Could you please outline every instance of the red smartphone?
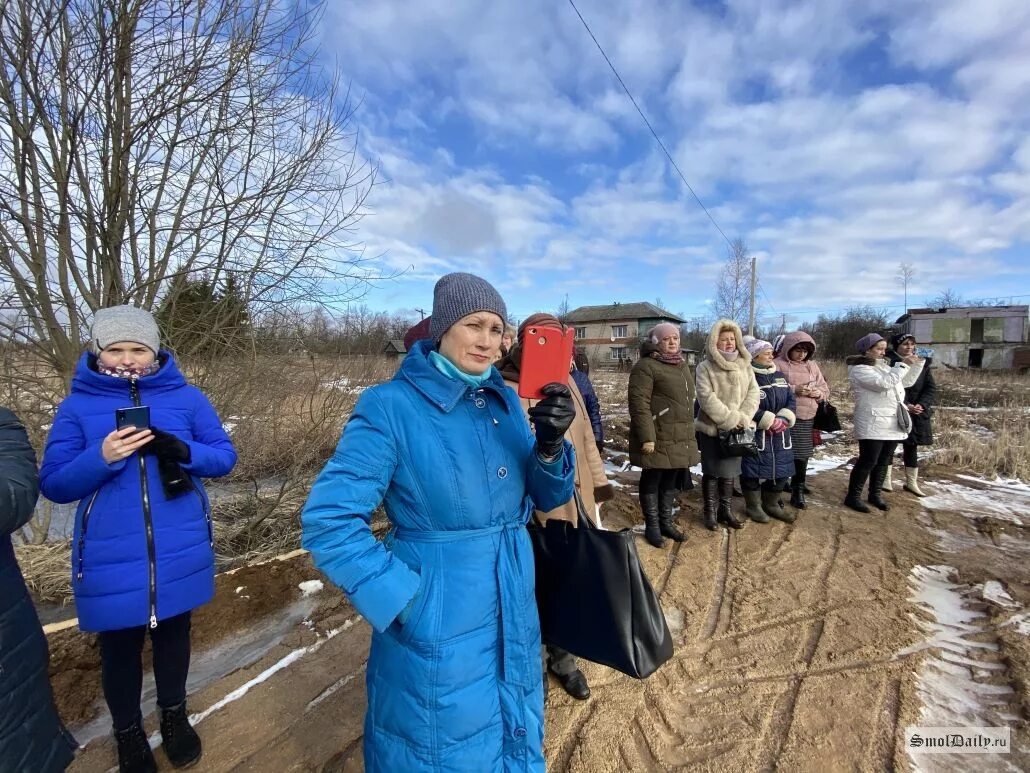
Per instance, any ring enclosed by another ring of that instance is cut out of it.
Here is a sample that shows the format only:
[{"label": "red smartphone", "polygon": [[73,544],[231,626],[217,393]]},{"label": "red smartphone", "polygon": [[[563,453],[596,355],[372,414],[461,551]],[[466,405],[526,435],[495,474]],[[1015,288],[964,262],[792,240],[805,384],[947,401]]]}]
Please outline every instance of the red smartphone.
[{"label": "red smartphone", "polygon": [[526,329],[523,336],[519,386],[517,392],[521,398],[540,400],[545,397],[541,390],[543,386],[552,383],[568,384],[571,361],[574,349],[575,333],[573,328],[562,329],[548,326],[533,326]]}]

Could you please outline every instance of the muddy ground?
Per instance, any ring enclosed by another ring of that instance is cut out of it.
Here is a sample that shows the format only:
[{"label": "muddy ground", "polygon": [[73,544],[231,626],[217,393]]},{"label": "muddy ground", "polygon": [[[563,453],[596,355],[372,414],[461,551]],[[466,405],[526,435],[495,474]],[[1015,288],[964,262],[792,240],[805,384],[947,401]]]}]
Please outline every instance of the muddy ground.
[{"label": "muddy ground", "polygon": [[[583,664],[594,694],[588,702],[573,701],[553,682],[547,709],[546,747],[550,771],[770,770],[1029,770],[1028,733],[1030,550],[1022,516],[1003,505],[995,515],[948,509],[947,496],[931,508],[900,489],[890,496],[891,513],[860,515],[839,506],[848,470],[839,467],[812,477],[811,507],[794,523],[749,524],[739,532],[703,530],[698,489],[681,494],[679,515],[691,539],[657,550],[638,540],[639,555],[661,597],[677,642],[674,658],[647,681],[635,681],[598,665]],[[199,771],[361,771],[360,741],[365,703],[363,676],[369,628],[332,587],[305,599],[298,585],[318,576],[306,554],[220,576],[216,600],[195,617],[196,665],[206,677],[191,689],[190,706],[206,745]],[[51,637],[54,675],[63,714],[76,731],[96,735],[72,766],[74,771],[106,771],[116,761],[98,701],[97,657],[89,637],[66,631]],[[1015,749],[1007,755],[913,757],[905,748],[904,729],[910,724],[1009,725]],[[638,525],[632,470],[612,474],[623,486],[602,513],[609,529]],[[931,467],[924,472],[932,490],[992,499],[986,485]],[[1030,501],[1014,497],[1012,508]]]}]

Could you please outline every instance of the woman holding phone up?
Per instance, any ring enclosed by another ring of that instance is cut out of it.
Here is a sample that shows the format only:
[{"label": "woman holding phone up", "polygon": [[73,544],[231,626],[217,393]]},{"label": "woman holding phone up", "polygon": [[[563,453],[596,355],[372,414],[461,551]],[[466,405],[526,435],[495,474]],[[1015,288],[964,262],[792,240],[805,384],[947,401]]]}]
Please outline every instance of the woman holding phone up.
[{"label": "woman holding phone up", "polygon": [[[194,764],[201,757],[201,744],[186,715],[186,680],[190,656],[190,611],[211,599],[214,591],[214,559],[209,505],[200,478],[229,474],[238,457],[217,415],[203,393],[187,383],[170,353],[160,349],[158,327],[151,313],[128,305],[97,310],[91,331],[91,349],[79,358],[69,395],[58,407],[40,469],[40,491],[58,504],[78,501],[72,545],[72,582],[80,629],[99,634],[103,690],[112,717],[121,773],[156,771],[155,761],[143,729],[140,702],[143,675],[141,653],[147,632],[151,637],[162,741],[168,759],[176,769]],[[149,427],[116,426],[116,414],[144,405],[148,409],[128,412],[134,421],[148,420]]]},{"label": "woman holding phone up", "polygon": [[[318,567],[342,590],[373,629],[366,675],[368,701],[364,737],[364,769],[370,773],[431,770],[543,771],[543,679],[533,551],[526,525],[534,510],[551,511],[573,498],[574,452],[564,437],[576,414],[568,386],[551,383],[525,417],[515,391],[507,387],[493,363],[501,346],[506,310],[499,293],[483,279],[464,272],[444,275],[435,286],[429,339],[416,342],[391,381],[364,390],[347,422],[335,453],[317,478],[302,513],[303,541]],[[392,528],[382,543],[374,537],[369,523],[381,502]]]}]

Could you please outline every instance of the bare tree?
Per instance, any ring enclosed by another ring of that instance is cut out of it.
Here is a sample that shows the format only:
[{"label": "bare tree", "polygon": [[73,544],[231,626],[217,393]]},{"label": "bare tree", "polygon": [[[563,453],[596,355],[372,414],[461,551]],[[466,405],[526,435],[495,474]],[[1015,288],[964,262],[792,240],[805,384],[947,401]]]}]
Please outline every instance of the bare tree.
[{"label": "bare tree", "polygon": [[718,279],[713,309],[717,317],[735,320],[741,327],[746,327],[751,299],[750,285],[751,279],[751,257],[749,249],[743,239],[738,237],[729,247],[725,266]]},{"label": "bare tree", "polygon": [[912,264],[903,262],[899,266],[897,277],[903,284],[904,292],[904,302],[906,313],[908,309],[908,301],[907,297],[909,284],[916,274],[916,270]]},{"label": "bare tree", "polygon": [[563,299],[556,309],[555,314],[556,318],[563,324],[567,323],[567,319],[570,312],[570,307],[568,294],[565,294]]},{"label": "bare tree", "polygon": [[931,308],[947,308],[963,306],[966,302],[959,294],[959,293],[951,288],[948,288],[941,291],[935,296],[926,301],[927,306]]},{"label": "bare tree", "polygon": [[350,123],[352,105],[334,77],[322,78],[314,61],[314,34],[322,6],[255,0],[0,0],[0,111],[0,342],[17,342],[33,351],[55,372],[67,377],[81,348],[85,323],[94,309],[123,302],[150,308],[164,301],[175,278],[203,274],[217,286],[231,280],[253,314],[284,303],[358,297],[365,287],[370,269],[353,236],[376,170],[358,157]]}]

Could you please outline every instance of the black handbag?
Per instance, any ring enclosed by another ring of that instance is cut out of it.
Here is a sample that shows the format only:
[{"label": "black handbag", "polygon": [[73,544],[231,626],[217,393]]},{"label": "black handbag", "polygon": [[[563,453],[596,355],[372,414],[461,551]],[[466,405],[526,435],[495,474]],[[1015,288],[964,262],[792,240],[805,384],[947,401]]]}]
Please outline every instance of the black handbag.
[{"label": "black handbag", "polygon": [[543,641],[584,659],[603,664],[637,679],[646,678],[672,657],[673,649],[672,638],[658,598],[640,564],[632,530],[602,531],[585,512],[578,494],[576,500],[579,516],[579,528],[567,521],[551,518],[543,526],[533,518],[527,528],[534,548],[536,575],[536,591]]},{"label": "black handbag", "polygon": [[839,432],[842,428],[839,418],[837,409],[826,400],[821,400],[818,404],[816,414],[813,421],[813,428],[825,432]]},{"label": "black handbag", "polygon": [[760,454],[755,442],[756,432],[752,426],[744,428],[718,432],[722,456],[731,457],[759,456]]}]

